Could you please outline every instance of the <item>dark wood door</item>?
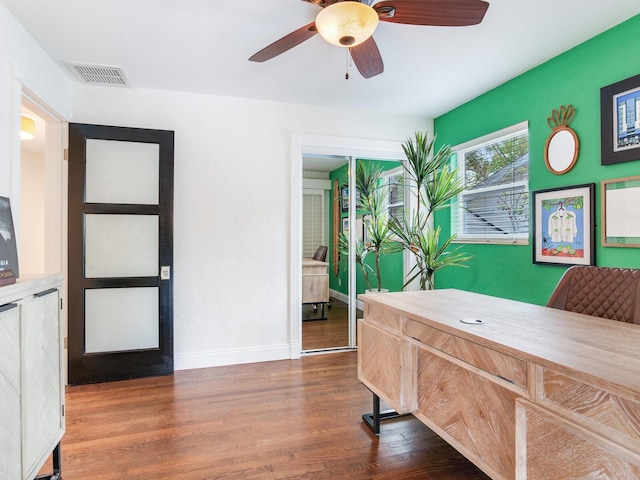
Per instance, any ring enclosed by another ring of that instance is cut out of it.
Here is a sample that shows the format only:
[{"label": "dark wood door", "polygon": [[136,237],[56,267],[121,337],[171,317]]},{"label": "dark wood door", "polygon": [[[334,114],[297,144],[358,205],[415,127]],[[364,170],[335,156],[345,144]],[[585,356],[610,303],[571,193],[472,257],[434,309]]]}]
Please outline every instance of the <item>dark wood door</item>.
[{"label": "dark wood door", "polygon": [[168,131],[71,123],[69,127],[68,258],[68,337],[69,365],[68,380],[70,384],[91,383],[168,374],[173,372],[173,190],[174,132]]}]

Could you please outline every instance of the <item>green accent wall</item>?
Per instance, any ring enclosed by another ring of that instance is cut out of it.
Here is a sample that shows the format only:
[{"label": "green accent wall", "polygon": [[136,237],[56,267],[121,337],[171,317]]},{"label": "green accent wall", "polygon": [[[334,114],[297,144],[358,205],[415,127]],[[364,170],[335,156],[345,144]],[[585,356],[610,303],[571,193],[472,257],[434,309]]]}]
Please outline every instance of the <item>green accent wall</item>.
[{"label": "green accent wall", "polygon": [[[589,183],[596,183],[596,228],[595,237],[597,266],[640,268],[640,248],[601,247],[601,212],[600,181],[640,174],[640,160],[607,166],[600,166],[600,88],[640,74],[640,49],[633,47],[640,28],[640,14],[529,71],[435,119],[434,126],[440,143],[454,146],[526,120],[529,122],[530,144],[530,191]],[[456,288],[544,305],[567,266],[537,265],[532,263],[532,244],[530,235],[529,245],[508,245],[466,244],[463,249],[475,257],[468,263],[469,268],[450,268],[436,273],[436,288]],[[571,103],[576,110],[575,120],[569,125],[578,134],[580,145],[579,156],[575,168],[563,175],[555,175],[546,169],[544,158],[544,147],[551,130],[546,121],[552,110]],[[436,214],[435,221],[442,226],[444,235],[450,235],[450,213],[443,211]],[[528,48],[534,49],[535,45],[523,46],[523,55]]]},{"label": "green accent wall", "polygon": [[[382,282],[382,287],[390,290],[388,291],[401,291],[403,283],[403,253],[399,252],[382,256],[380,262]],[[335,276],[332,268],[330,268],[329,277],[329,285],[331,289],[347,294],[348,290],[348,265],[346,261],[340,263],[339,275]],[[348,175],[348,166],[345,165],[329,173],[329,177],[332,185],[337,178],[341,186],[347,183]],[[366,287],[360,266],[356,265],[357,270],[356,279],[357,294],[364,293]],[[384,171],[389,170],[400,166],[400,162],[370,160],[365,160],[377,162]],[[369,274],[372,289],[376,287],[376,281],[374,273]],[[373,255],[369,255],[365,261],[373,267]],[[341,219],[348,216],[348,212],[341,212]],[[333,231],[331,228],[330,238],[333,242]],[[330,246],[328,251],[332,252],[332,246]],[[330,217],[333,211],[330,209]],[[330,225],[334,224],[331,220]]]}]

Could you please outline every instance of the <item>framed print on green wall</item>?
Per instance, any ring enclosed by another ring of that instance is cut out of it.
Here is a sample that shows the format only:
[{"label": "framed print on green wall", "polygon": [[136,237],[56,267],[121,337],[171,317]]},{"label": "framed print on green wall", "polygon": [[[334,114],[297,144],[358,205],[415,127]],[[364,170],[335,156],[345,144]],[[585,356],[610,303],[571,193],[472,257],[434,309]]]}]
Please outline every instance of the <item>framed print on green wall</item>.
[{"label": "framed print on green wall", "polygon": [[602,213],[602,245],[610,247],[640,247],[640,210],[638,206],[640,202],[640,176],[634,176],[625,178],[606,180],[601,183]]},{"label": "framed print on green wall", "polygon": [[533,192],[534,231],[533,236],[533,263],[539,264],[574,265],[595,265],[595,251],[594,240],[595,226],[594,203],[595,183],[543,190]]},{"label": "framed print on green wall", "polygon": [[635,76],[601,88],[601,165],[607,165],[636,160],[640,160],[640,75]]}]

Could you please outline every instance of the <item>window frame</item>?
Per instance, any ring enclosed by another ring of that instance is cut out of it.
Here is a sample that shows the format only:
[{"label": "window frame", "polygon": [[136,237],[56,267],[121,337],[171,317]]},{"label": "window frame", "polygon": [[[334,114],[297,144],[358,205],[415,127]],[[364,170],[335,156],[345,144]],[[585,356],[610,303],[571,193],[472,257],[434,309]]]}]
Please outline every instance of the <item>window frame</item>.
[{"label": "window frame", "polygon": [[[465,190],[451,203],[451,231],[457,235],[453,243],[503,244],[528,245],[530,234],[530,218],[527,224],[527,232],[518,234],[467,234],[461,233],[461,223],[463,218],[459,207],[464,197],[470,194],[476,194],[485,191],[504,189],[505,185],[514,187],[523,186],[527,199],[527,212],[530,217],[530,178],[528,173],[526,181],[522,180],[498,186],[474,190]],[[457,169],[458,175],[462,182],[466,182],[463,156],[467,152],[479,149],[492,144],[526,133],[528,140],[530,135],[528,121],[524,121],[519,123],[460,144],[452,148],[452,167]]]},{"label": "window frame", "polygon": [[[385,213],[387,220],[394,218],[401,224],[404,224],[404,216],[405,214],[407,201],[406,196],[406,192],[404,187],[406,179],[404,165],[399,165],[399,166],[383,171],[380,176],[381,184],[381,188],[386,189],[385,209]],[[400,187],[400,197],[401,201],[393,203],[391,201],[391,192],[390,181],[392,177],[401,177]],[[392,208],[398,207],[402,205],[402,213],[398,218],[391,215]],[[402,240],[394,234],[391,237],[396,241]]]},{"label": "window frame", "polygon": [[[406,200],[405,202],[404,181],[405,181],[404,174],[404,169],[402,165],[382,172],[381,179],[383,182],[383,188],[387,189],[386,211],[387,217],[392,217],[390,211],[394,208],[402,206],[402,211],[404,216]],[[395,177],[401,177],[400,187],[401,195],[399,195],[400,201],[393,203],[391,201],[391,179]]]}]

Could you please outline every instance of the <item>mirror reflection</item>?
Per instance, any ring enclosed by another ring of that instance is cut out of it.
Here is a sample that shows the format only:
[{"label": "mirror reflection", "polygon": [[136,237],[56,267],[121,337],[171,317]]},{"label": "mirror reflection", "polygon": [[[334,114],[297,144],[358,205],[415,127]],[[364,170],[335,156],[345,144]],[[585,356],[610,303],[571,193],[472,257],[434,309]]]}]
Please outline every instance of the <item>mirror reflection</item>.
[{"label": "mirror reflection", "polygon": [[[403,254],[387,225],[391,218],[402,219],[404,215],[403,169],[400,162],[329,156],[305,155],[303,159],[303,200],[302,319],[302,351],[311,351],[350,347],[355,345],[355,320],[362,317],[362,305],[356,296],[367,291],[401,291],[403,283]],[[350,292],[350,264],[354,269],[355,290]],[[328,283],[328,302],[322,295]],[[355,171],[350,183],[350,168]],[[350,192],[355,192],[355,199],[350,199]],[[320,251],[321,256],[316,259],[312,258]]]},{"label": "mirror reflection", "polygon": [[302,351],[310,351],[349,347],[349,300],[348,281],[336,291],[334,279],[348,268],[347,262],[340,262],[338,243],[340,228],[341,205],[340,190],[347,183],[341,183],[343,172],[348,172],[349,158],[341,156],[327,156],[306,154],[303,159],[303,200],[302,237],[303,241],[302,276]]}]

